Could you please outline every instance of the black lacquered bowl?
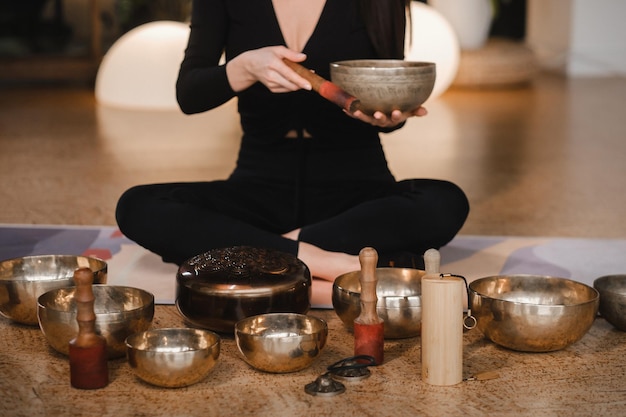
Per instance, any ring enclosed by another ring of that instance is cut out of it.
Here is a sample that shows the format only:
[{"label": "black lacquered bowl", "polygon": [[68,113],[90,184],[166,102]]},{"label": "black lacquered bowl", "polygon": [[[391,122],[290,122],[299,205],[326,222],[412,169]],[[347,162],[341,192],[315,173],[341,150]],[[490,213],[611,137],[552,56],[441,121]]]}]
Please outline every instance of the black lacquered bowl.
[{"label": "black lacquered bowl", "polygon": [[260,314],[285,312],[305,314],[310,309],[311,287],[311,275],[307,266],[295,256],[280,251],[242,246],[213,250],[193,257],[181,265],[177,273],[176,306],[183,317],[191,324],[195,326],[223,333],[233,333],[235,324],[242,319]]}]

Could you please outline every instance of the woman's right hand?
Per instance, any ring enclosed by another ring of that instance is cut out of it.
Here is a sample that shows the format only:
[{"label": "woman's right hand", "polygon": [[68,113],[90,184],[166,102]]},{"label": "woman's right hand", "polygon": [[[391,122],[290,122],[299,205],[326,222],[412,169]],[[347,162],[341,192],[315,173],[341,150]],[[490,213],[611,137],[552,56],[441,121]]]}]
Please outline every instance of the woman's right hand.
[{"label": "woman's right hand", "polygon": [[306,59],[306,55],[289,49],[283,46],[271,46],[244,52],[231,60],[226,65],[226,73],[232,89],[236,92],[244,90],[259,81],[274,93],[281,93],[295,91],[301,89],[311,90],[311,84],[290,68],[283,62],[283,58],[296,62],[301,62]]}]

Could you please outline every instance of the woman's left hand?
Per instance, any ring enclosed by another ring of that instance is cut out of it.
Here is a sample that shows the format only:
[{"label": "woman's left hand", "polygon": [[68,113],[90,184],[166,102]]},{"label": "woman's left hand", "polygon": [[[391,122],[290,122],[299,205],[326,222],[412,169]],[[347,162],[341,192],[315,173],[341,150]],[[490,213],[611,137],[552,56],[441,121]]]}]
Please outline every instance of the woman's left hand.
[{"label": "woman's left hand", "polygon": [[371,116],[368,115],[358,110],[353,113],[345,112],[350,116],[377,127],[388,128],[393,127],[405,121],[409,118],[414,116],[421,117],[427,115],[427,111],[423,106],[411,112],[402,112],[398,110],[394,110],[390,116],[378,111]]}]

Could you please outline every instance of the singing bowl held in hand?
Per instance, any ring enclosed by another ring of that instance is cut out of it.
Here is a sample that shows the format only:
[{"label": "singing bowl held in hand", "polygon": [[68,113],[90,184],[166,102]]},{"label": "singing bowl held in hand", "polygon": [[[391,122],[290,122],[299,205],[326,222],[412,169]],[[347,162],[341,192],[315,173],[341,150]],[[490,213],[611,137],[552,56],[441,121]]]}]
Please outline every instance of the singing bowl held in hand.
[{"label": "singing bowl held in hand", "polygon": [[411,112],[417,109],[426,101],[433,91],[436,77],[436,64],[429,62],[420,62],[386,59],[366,59],[362,60],[351,60],[332,62],[330,66],[331,81],[359,100],[359,110],[371,116],[377,110],[389,116],[393,110],[399,110],[403,112]]},{"label": "singing bowl held in hand", "polygon": [[580,340],[591,327],[597,315],[599,304],[599,294],[595,289],[582,283],[563,278],[525,274],[484,277],[471,282],[469,286],[471,310],[477,321],[477,326],[487,338],[499,345],[513,350],[527,352],[546,352],[560,350]]}]

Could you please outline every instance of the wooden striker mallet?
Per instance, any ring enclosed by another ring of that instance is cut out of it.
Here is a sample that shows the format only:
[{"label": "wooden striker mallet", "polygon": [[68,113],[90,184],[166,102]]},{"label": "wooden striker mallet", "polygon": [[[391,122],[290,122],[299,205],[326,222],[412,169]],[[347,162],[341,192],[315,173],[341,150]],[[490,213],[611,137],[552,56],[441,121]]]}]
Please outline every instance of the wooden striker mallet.
[{"label": "wooden striker mallet", "polygon": [[93,282],[93,272],[88,268],[78,268],[74,273],[74,280],[76,287],[74,298],[77,308],[77,320],[79,328],[77,336],[69,342],[70,383],[73,387],[81,389],[96,389],[105,387],[109,381],[106,338],[96,333],[94,305],[95,299],[92,286]]},{"label": "wooden striker mallet", "polygon": [[376,292],[377,280],[376,271],[378,256],[376,250],[370,247],[366,247],[361,250],[359,254],[359,259],[361,266],[361,271],[360,278],[361,288],[360,301],[361,311],[359,315],[354,321],[354,327],[355,347],[354,352],[355,356],[360,355],[368,355],[374,358],[376,365],[382,365],[384,358],[384,321],[378,315],[376,310],[377,302],[377,296]]},{"label": "wooden striker mallet", "polygon": [[314,91],[324,98],[336,104],[350,113],[352,113],[358,109],[360,104],[360,101],[337,85],[313,72],[300,64],[294,62],[287,59],[282,59],[286,64],[299,75],[311,83],[312,89]]}]

